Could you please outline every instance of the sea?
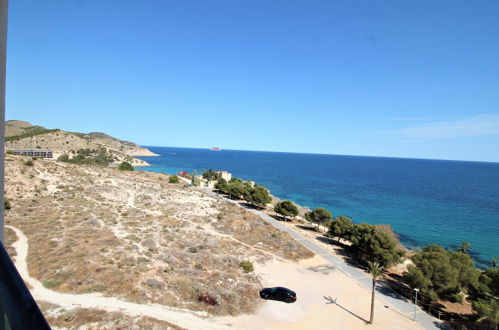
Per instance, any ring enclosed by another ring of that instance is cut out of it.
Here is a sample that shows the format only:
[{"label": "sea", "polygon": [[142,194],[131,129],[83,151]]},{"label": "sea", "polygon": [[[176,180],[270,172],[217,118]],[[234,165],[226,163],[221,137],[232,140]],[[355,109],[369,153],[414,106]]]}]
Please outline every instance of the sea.
[{"label": "sea", "polygon": [[389,224],[398,235],[402,244],[409,248],[420,248],[432,244],[438,244],[455,251],[463,241],[471,244],[470,254],[479,268],[490,268],[494,257],[499,257],[499,163],[416,159],[315,154],[229,150],[215,151],[204,149],[146,146],[160,157],[139,157],[153,166],[135,169],[173,174],[183,171],[200,173],[208,169],[229,171],[234,176],[244,179],[249,179],[267,187],[273,195],[281,199],[289,199],[302,206],[311,208],[324,207],[336,217],[342,215],[350,217],[355,223]]}]

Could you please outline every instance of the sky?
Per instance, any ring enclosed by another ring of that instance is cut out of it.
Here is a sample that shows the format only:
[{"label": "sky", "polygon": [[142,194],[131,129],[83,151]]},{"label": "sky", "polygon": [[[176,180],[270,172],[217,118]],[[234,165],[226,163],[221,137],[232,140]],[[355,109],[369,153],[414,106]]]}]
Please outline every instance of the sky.
[{"label": "sky", "polygon": [[311,0],[142,0],[18,0],[10,1],[7,60],[6,119],[24,120],[36,125],[80,132],[100,131],[141,145],[232,149],[484,161],[499,162],[499,1],[448,0],[437,1]]}]

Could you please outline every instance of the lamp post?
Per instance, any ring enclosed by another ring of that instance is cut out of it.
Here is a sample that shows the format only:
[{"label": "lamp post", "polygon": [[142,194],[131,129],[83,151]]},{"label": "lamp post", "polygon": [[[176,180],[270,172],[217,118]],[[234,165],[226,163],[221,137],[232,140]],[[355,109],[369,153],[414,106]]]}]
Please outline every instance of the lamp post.
[{"label": "lamp post", "polygon": [[415,295],[415,300],[414,315],[414,319],[412,320],[416,321],[417,304],[417,295],[419,291],[419,289],[415,288],[414,287]]}]

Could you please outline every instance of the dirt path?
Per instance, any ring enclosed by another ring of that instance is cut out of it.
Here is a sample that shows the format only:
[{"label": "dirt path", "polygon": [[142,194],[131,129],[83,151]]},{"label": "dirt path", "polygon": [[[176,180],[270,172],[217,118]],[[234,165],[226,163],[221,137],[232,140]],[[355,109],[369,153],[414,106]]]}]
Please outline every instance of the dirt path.
[{"label": "dirt path", "polygon": [[228,326],[215,318],[208,318],[206,313],[189,311],[182,309],[168,307],[156,304],[137,304],[111,297],[105,297],[100,294],[71,294],[55,292],[44,287],[41,282],[34,278],[30,277],[27,264],[28,244],[28,239],[19,229],[11,226],[6,226],[14,231],[18,238],[16,242],[12,244],[16,251],[15,264],[17,269],[22,277],[31,287],[31,293],[36,301],[43,301],[62,306],[66,308],[78,308],[99,309],[109,312],[119,312],[133,317],[140,316],[146,316],[172,323],[178,326],[190,329],[227,329]]},{"label": "dirt path", "polygon": [[376,305],[376,323],[368,326],[365,321],[369,314],[370,291],[356,284],[355,280],[338,271],[335,267],[331,267],[323,257],[319,256],[296,263],[275,258],[264,265],[255,264],[255,272],[262,277],[263,286],[274,286],[281,285],[289,287],[296,291],[299,298],[296,304],[288,304],[272,301],[264,301],[254,314],[241,315],[236,317],[207,317],[206,313],[195,312],[154,304],[137,304],[111,297],[105,297],[99,294],[68,294],[56,292],[46,288],[37,280],[29,276],[26,260],[28,251],[28,239],[18,228],[6,226],[14,231],[18,239],[13,245],[17,253],[15,264],[23,279],[32,287],[31,292],[36,300],[49,302],[67,308],[78,308],[99,309],[108,312],[119,312],[132,317],[147,316],[189,329],[312,329],[320,330],[341,329],[420,329],[419,325],[403,315],[394,313],[381,302]]}]

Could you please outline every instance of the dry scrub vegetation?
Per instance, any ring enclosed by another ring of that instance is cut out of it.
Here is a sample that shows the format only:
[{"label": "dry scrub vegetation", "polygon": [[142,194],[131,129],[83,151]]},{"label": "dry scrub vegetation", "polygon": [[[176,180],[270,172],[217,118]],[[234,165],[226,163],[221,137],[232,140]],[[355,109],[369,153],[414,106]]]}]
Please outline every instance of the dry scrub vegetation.
[{"label": "dry scrub vegetation", "polygon": [[11,257],[15,257],[17,253],[16,253],[15,249],[11,246],[17,239],[17,237],[14,232],[10,229],[9,228],[5,228],[5,245],[8,253]]},{"label": "dry scrub vegetation", "polygon": [[80,308],[72,309],[66,309],[52,304],[41,302],[40,306],[42,309],[51,312],[44,314],[50,325],[55,328],[83,329],[136,329],[167,330],[182,330],[182,328],[166,322],[147,317],[124,318],[121,313],[111,312],[95,309],[84,309]]},{"label": "dry scrub vegetation", "polygon": [[[122,172],[115,169],[95,166],[83,166],[40,159],[33,161],[33,166],[26,166],[26,157],[7,155],[5,165],[5,182],[6,196],[11,202],[12,209],[6,212],[6,223],[22,230],[29,239],[28,263],[30,275],[40,280],[46,287],[60,292],[81,293],[99,292],[105,295],[140,303],[155,303],[198,311],[206,311],[212,315],[233,315],[253,312],[259,302],[258,295],[261,285],[258,276],[253,273],[245,273],[239,263],[247,260],[259,265],[277,256],[293,260],[310,257],[311,253],[289,237],[258,217],[214,195],[179,184],[169,184],[167,175],[148,172]],[[218,304],[211,305],[198,301],[198,296],[204,293],[216,297]],[[7,246],[17,239],[12,231],[6,231]],[[73,313],[77,325],[79,315],[88,315],[83,311]],[[52,315],[50,305],[45,305],[47,314]],[[109,318],[102,316],[101,322],[107,322]]]}]

